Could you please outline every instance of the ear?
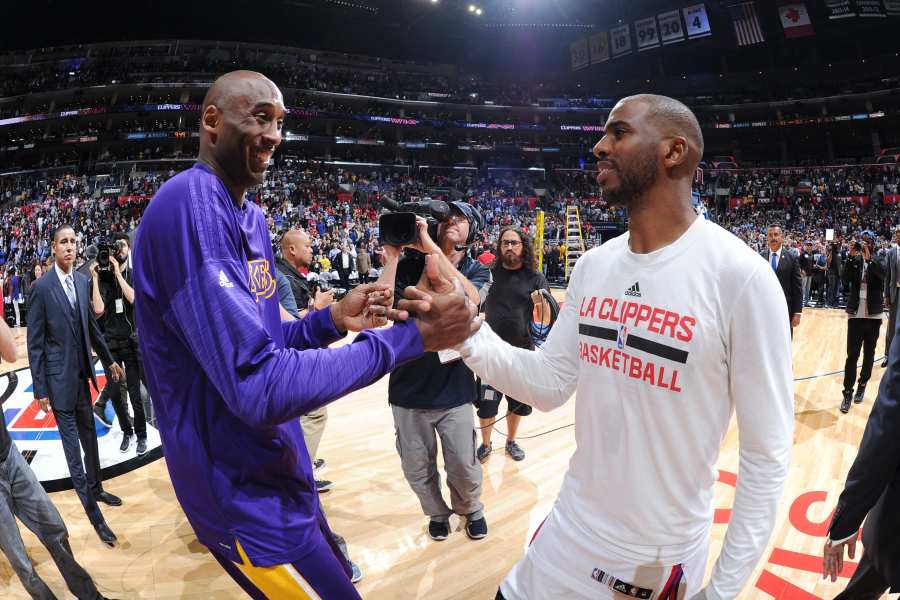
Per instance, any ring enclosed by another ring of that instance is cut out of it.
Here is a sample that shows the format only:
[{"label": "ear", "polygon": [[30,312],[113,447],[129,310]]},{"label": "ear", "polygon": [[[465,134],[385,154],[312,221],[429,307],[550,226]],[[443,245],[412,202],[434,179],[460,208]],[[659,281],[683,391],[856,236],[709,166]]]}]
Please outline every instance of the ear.
[{"label": "ear", "polygon": [[206,107],[201,118],[201,126],[204,131],[211,136],[212,141],[216,142],[217,129],[221,116],[219,109],[215,105],[211,104]]},{"label": "ear", "polygon": [[665,141],[664,152],[665,150],[664,161],[664,165],[667,170],[678,168],[686,162],[689,152],[689,147],[686,138],[679,136],[673,136]]}]

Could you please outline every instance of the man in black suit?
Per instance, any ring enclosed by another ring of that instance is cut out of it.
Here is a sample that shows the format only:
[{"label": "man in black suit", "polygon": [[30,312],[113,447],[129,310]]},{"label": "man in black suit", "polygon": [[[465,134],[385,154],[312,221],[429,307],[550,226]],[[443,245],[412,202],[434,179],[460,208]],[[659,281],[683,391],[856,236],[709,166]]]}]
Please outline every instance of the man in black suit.
[{"label": "man in black suit", "polygon": [[881,382],[877,398],[870,414],[857,456],[849,472],[829,529],[829,536],[824,549],[824,576],[834,582],[843,565],[844,547],[848,549],[850,559],[854,558],[858,530],[865,519],[862,538],[865,548],[857,568],[846,589],[836,598],[841,600],[879,598],[885,591],[900,592],[900,513],[897,509],[900,504],[900,346],[892,346],[889,355],[889,367]]},{"label": "man in black suit", "polygon": [[[64,225],[55,230],[51,247],[55,257],[54,268],[37,282],[32,293],[32,303],[28,317],[27,344],[35,398],[45,412],[54,412],[73,485],[100,540],[112,547],[118,541],[107,525],[99,508],[98,501],[114,506],[122,505],[121,499],[102,490],[98,445],[88,386],[89,381],[98,389],[90,353],[92,345],[106,364],[110,364],[110,378],[117,383],[124,373],[113,360],[102,333],[89,307],[88,278],[72,269],[76,252],[76,238],[72,226]],[[84,450],[84,464],[80,456]]]},{"label": "man in black suit", "polygon": [[803,294],[803,283],[800,266],[797,258],[783,246],[784,236],[782,229],[778,226],[768,227],[767,236],[768,251],[763,252],[764,258],[768,261],[774,270],[785,295],[789,313],[791,329],[799,325],[804,301]]}]

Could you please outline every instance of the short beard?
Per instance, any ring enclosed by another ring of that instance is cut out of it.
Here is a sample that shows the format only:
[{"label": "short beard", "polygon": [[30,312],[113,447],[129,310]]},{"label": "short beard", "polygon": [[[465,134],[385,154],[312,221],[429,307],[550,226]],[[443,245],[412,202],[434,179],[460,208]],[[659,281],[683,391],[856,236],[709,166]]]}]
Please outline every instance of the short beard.
[{"label": "short beard", "polygon": [[635,158],[633,165],[629,165],[628,169],[619,171],[620,185],[617,190],[603,190],[604,199],[611,205],[623,206],[632,211],[637,210],[639,200],[644,194],[657,180],[656,160],[655,153],[651,147]]},{"label": "short beard", "polygon": [[522,257],[514,257],[510,259],[505,255],[501,255],[501,263],[503,267],[511,270],[516,269],[521,267],[523,263]]}]

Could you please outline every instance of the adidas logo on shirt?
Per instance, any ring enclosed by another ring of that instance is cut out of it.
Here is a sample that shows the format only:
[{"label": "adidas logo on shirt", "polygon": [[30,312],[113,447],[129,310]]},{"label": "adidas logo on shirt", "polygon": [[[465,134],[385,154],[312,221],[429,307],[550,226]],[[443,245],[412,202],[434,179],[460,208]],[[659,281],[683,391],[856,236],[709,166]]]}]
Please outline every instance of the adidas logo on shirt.
[{"label": "adidas logo on shirt", "polygon": [[225,274],[224,271],[220,270],[219,275],[219,283],[220,287],[227,288],[233,288],[233,284],[228,278]]},{"label": "adidas logo on shirt", "polygon": [[641,297],[639,282],[635,282],[632,286],[625,291],[625,295],[630,296],[637,297]]}]

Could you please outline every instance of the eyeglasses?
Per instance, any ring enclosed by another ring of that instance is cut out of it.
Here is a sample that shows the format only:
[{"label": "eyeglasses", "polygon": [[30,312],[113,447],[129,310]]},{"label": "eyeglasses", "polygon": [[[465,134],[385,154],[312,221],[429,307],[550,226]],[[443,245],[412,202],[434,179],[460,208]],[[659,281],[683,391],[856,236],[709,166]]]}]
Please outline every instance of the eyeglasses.
[{"label": "eyeglasses", "polygon": [[518,240],[504,240],[500,242],[501,246],[513,247],[517,247],[523,244],[522,243],[522,242]]}]

